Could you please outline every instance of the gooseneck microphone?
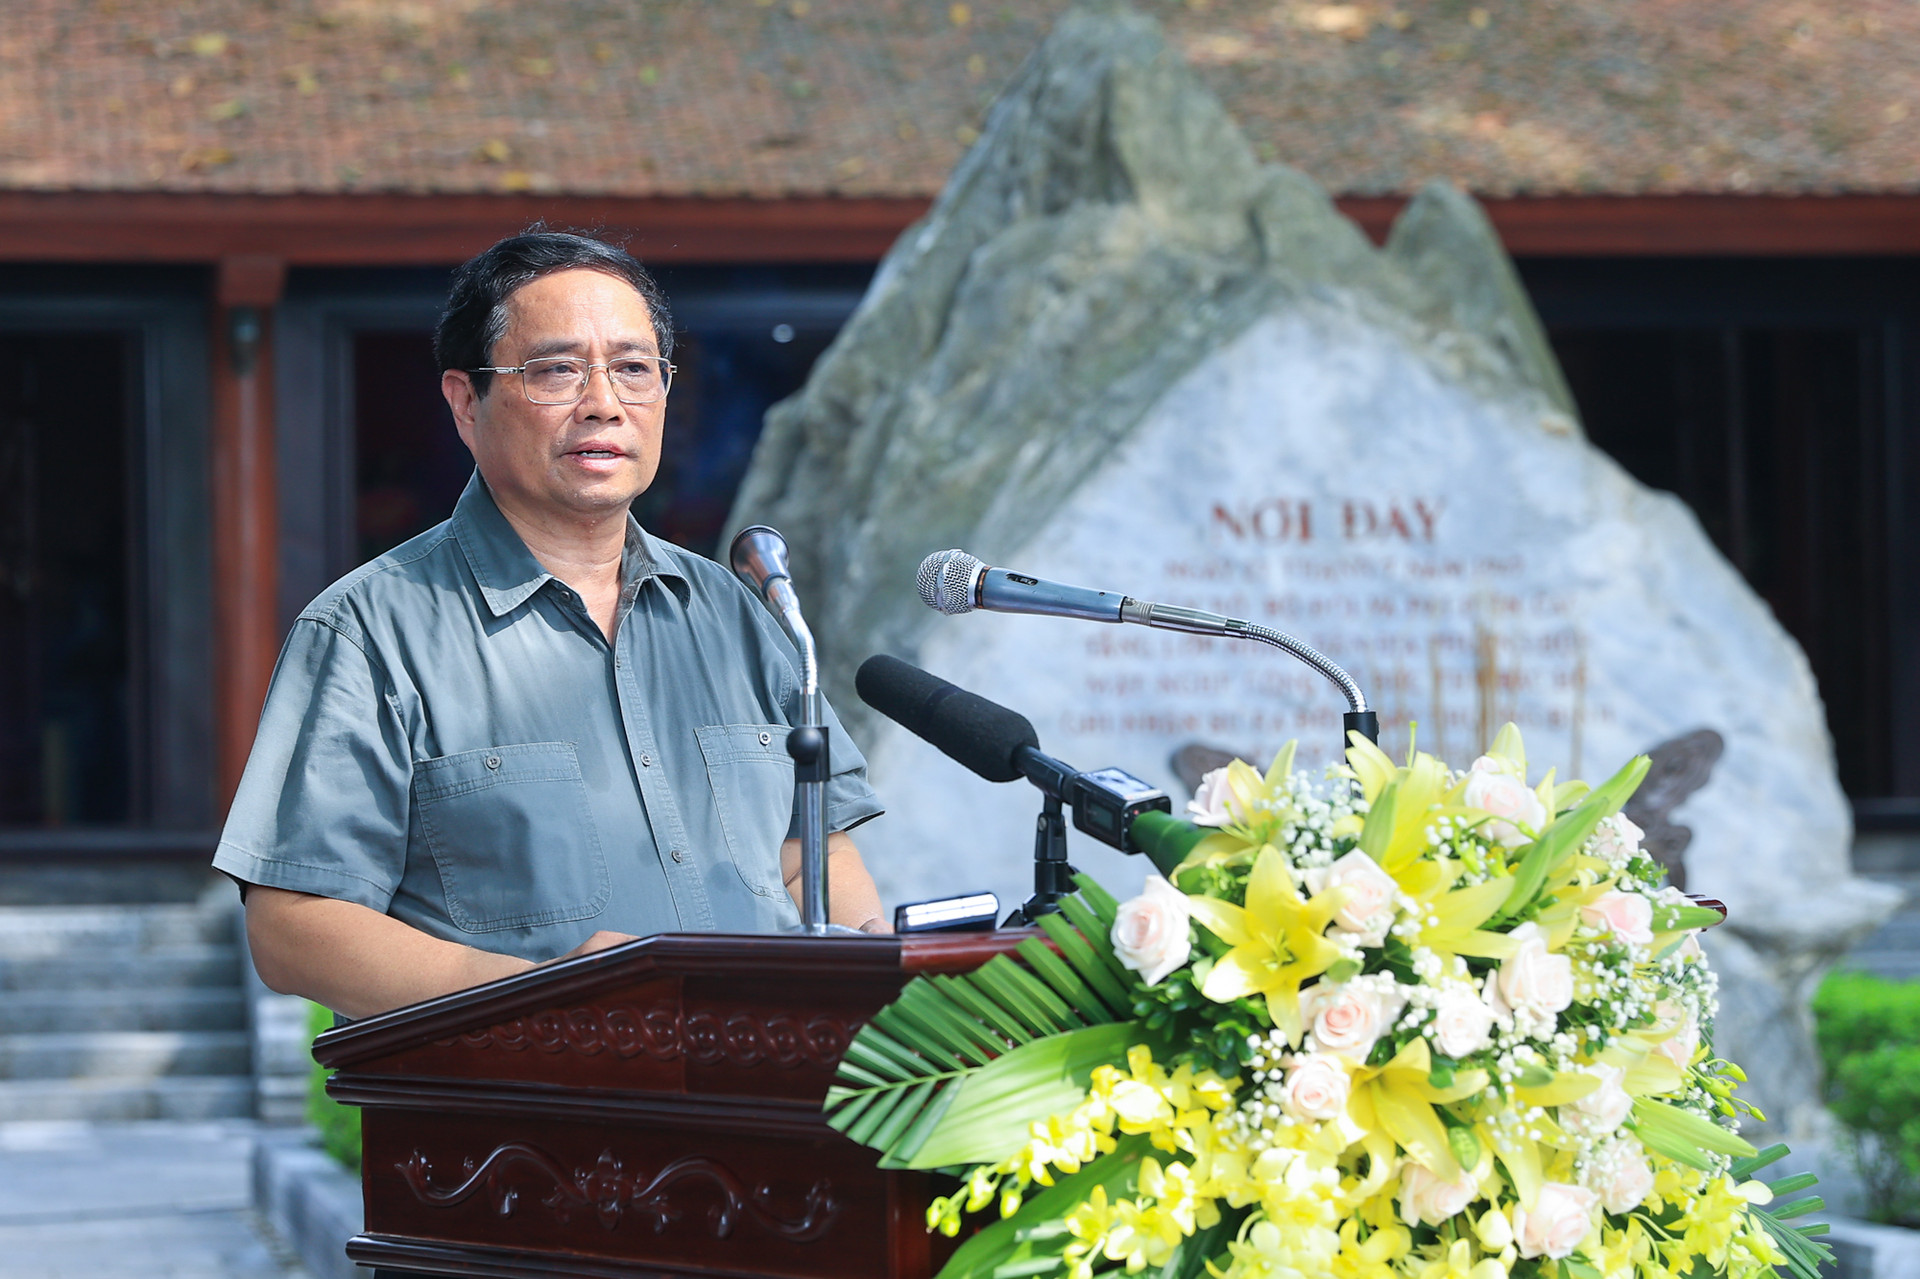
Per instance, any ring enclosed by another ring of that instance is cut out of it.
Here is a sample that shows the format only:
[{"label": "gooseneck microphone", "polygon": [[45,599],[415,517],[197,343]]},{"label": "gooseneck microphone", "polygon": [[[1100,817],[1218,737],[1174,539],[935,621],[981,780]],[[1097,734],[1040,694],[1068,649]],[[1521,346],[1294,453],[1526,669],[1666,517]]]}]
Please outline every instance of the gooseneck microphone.
[{"label": "gooseneck microphone", "polygon": [[1109,623],[1126,623],[1224,638],[1251,639],[1280,648],[1319,672],[1338,688],[1350,706],[1343,723],[1346,731],[1360,731],[1369,741],[1378,741],[1378,719],[1356,681],[1332,659],[1295,637],[1247,621],[1178,606],[1140,601],[1119,593],[1055,583],[987,565],[964,550],[952,549],[931,554],[919,566],[917,579],[920,596],[928,606],[946,615],[957,615],[976,610],[1055,616]]},{"label": "gooseneck microphone", "polygon": [[803,615],[791,579],[788,546],[783,536],[770,526],[756,525],[742,530],[732,541],[728,559],[735,574],[781,618],[800,652],[802,671],[801,725],[789,731],[786,750],[794,758],[802,853],[802,930],[810,934],[825,935],[835,930],[828,922],[827,844],[825,786],[831,774],[830,747],[824,726],[817,645]]}]

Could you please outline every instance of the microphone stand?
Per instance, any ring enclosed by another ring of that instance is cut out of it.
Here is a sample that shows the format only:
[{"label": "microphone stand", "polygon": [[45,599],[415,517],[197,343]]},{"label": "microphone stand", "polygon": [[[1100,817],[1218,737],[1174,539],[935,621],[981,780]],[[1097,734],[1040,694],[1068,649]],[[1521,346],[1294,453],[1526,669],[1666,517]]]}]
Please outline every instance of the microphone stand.
[{"label": "microphone stand", "polygon": [[732,542],[729,558],[735,573],[780,616],[800,652],[802,673],[801,724],[790,730],[785,747],[795,763],[796,798],[800,821],[801,861],[801,930],[808,935],[850,934],[855,932],[828,923],[827,815],[824,789],[831,774],[830,745],[824,721],[817,647],[792,585],[785,539],[773,528],[755,525],[741,531]]},{"label": "microphone stand", "polygon": [[1043,808],[1036,824],[1034,860],[1034,893],[1024,905],[1012,912],[1002,926],[1017,927],[1034,924],[1040,916],[1058,912],[1060,898],[1073,890],[1074,867],[1067,860],[1067,826],[1060,796],[1048,790],[1044,795]]},{"label": "microphone stand", "polygon": [[1352,732],[1358,732],[1369,741],[1378,744],[1378,719],[1357,682],[1337,663],[1308,644],[1288,634],[1253,623],[1172,605],[1126,599],[1122,602],[1119,620],[1158,628],[1219,637],[1252,639],[1282,649],[1322,675],[1339,689],[1350,708],[1343,714],[1342,755]]}]

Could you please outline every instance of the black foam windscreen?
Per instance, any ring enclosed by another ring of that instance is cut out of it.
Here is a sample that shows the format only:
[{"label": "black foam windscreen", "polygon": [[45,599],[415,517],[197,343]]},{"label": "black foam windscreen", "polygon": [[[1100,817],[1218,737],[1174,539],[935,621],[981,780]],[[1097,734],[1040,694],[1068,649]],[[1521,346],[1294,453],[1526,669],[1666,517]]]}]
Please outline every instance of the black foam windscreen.
[{"label": "black foam windscreen", "polygon": [[856,674],[856,690],[863,701],[987,780],[998,782],[1018,781],[1023,775],[1015,758],[1021,747],[1038,748],[1038,737],[1025,716],[960,688],[904,661],[887,655],[875,655],[862,664]]}]

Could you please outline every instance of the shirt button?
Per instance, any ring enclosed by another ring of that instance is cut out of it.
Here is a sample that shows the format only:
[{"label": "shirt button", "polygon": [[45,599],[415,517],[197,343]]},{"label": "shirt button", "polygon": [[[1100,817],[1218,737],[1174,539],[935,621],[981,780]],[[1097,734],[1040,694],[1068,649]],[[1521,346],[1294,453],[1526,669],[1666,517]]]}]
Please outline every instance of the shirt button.
[{"label": "shirt button", "polygon": [[675,864],[684,862],[685,854],[683,850],[679,849],[673,849],[670,855]]},{"label": "shirt button", "polygon": [[496,755],[488,755],[484,761],[485,767],[491,770],[497,770],[501,765],[501,758]]},{"label": "shirt button", "polygon": [[764,731],[759,734],[759,741],[763,746],[771,744],[771,734]]},{"label": "shirt button", "polygon": [[640,762],[643,767],[650,767],[653,761],[650,754],[644,753],[640,756]]}]

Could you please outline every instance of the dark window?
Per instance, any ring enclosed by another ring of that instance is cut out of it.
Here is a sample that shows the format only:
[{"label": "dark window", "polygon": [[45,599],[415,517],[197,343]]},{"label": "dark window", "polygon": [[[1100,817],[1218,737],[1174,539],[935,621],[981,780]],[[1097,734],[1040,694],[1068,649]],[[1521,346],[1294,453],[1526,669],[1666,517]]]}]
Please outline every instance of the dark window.
[{"label": "dark window", "polygon": [[802,387],[814,362],[835,334],[835,328],[762,325],[751,328],[717,328],[681,334],[675,349],[676,374],[666,416],[660,471],[654,484],[634,503],[635,516],[653,534],[697,552],[717,557],[726,519],[748,467],[770,406]]},{"label": "dark window", "polygon": [[0,599],[0,826],[46,827],[120,823],[135,815],[138,768],[133,749],[135,616],[130,579],[130,531],[139,525],[131,506],[137,469],[129,392],[133,339],[124,333],[69,331],[50,334],[8,334],[0,344]]},{"label": "dark window", "polygon": [[432,352],[432,334],[418,331],[362,331],[352,334],[355,498],[354,505],[356,563],[372,559],[447,518],[471,473],[473,460],[456,432],[448,406],[440,393],[440,374]]},{"label": "dark window", "polygon": [[1692,507],[1706,531],[1805,650],[1827,708],[1842,784],[1854,797],[1894,794],[1888,653],[1887,527],[1884,515],[1884,411],[1878,400],[1883,356],[1878,330],[1866,327],[1702,327],[1631,330],[1556,328],[1551,335],[1591,439],[1645,484],[1677,494]]}]

